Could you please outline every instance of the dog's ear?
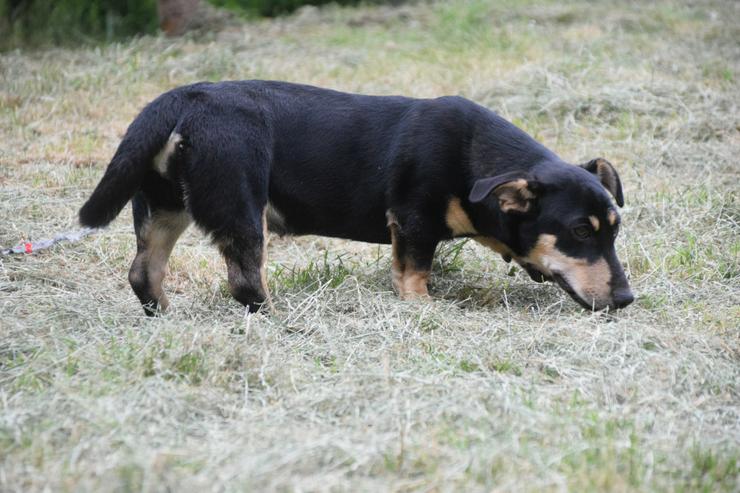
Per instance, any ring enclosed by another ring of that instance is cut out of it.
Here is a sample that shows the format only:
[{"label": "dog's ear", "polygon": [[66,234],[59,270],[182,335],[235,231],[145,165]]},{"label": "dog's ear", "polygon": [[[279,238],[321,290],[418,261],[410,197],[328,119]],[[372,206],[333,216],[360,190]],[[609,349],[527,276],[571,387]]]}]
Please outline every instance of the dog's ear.
[{"label": "dog's ear", "polygon": [[615,199],[619,207],[624,207],[624,200],[621,181],[617,172],[610,162],[602,158],[596,158],[580,166],[598,177],[602,184],[611,194]]},{"label": "dog's ear", "polygon": [[480,179],[475,182],[471,190],[468,198],[470,202],[477,203],[482,201],[492,193],[497,197],[501,210],[508,213],[510,212],[525,213],[531,209],[533,200],[536,196],[536,192],[539,188],[539,184],[533,180],[530,176],[519,172],[511,172],[496,176]]}]

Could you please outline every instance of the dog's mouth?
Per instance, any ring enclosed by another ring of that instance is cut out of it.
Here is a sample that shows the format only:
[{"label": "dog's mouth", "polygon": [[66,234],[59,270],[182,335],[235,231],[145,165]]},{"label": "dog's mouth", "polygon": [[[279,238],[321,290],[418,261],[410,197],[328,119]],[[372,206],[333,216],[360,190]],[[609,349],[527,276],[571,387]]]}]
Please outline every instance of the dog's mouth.
[{"label": "dog's mouth", "polygon": [[595,310],[599,308],[594,305],[587,302],[580,297],[562,274],[556,272],[552,272],[551,275],[545,274],[532,264],[525,262],[520,263],[520,265],[528,274],[532,280],[539,283],[546,282],[544,281],[554,282],[574,300],[585,309],[590,310]]},{"label": "dog's mouth", "polygon": [[533,281],[540,283],[547,281],[552,281],[553,278],[545,274],[538,269],[533,265],[529,263],[522,263],[521,265],[525,270]]},{"label": "dog's mouth", "polygon": [[583,307],[588,310],[595,310],[596,308],[593,304],[588,303],[579,296],[565,278],[561,274],[557,273],[553,273],[552,279],[557,283],[559,287],[565,291],[569,296],[577,302]]}]

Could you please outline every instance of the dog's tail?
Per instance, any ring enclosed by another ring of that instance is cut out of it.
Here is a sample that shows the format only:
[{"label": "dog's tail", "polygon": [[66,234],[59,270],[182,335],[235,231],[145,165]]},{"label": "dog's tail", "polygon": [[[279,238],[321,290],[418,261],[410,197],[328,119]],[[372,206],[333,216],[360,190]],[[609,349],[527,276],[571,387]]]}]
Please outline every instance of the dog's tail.
[{"label": "dog's tail", "polygon": [[182,111],[184,103],[181,95],[174,90],[160,96],[146,106],[130,125],[103,176],[90,197],[78,212],[81,225],[89,227],[102,227],[111,222],[140,188],[148,172],[152,167],[154,158],[164,146],[177,123]]}]

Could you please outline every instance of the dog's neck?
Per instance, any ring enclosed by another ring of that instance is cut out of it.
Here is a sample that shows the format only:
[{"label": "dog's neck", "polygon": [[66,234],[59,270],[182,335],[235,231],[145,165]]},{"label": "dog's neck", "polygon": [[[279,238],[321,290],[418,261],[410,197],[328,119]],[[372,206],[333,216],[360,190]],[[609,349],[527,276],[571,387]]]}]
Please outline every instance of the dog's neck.
[{"label": "dog's neck", "polygon": [[[468,179],[466,194],[470,192],[475,181],[514,171],[535,174],[535,168],[561,162],[560,158],[525,132],[486,108],[478,107],[475,116],[473,136],[470,145],[466,167]],[[492,199],[480,204],[469,204],[471,215],[482,235],[492,237],[503,243],[516,253],[520,253],[521,246],[517,244],[517,229],[521,218],[514,214],[502,212],[496,201]]]},{"label": "dog's neck", "polygon": [[479,107],[474,116],[473,131],[468,157],[468,170],[471,186],[476,180],[501,174],[515,170],[526,171],[541,163],[549,161],[560,161],[559,157],[524,131],[486,108]]}]

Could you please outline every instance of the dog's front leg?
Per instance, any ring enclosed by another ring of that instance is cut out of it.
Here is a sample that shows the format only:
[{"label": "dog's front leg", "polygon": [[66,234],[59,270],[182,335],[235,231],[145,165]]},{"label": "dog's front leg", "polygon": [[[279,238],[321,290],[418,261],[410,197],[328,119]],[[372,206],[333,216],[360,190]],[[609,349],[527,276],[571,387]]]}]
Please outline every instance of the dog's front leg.
[{"label": "dog's front leg", "polygon": [[393,287],[403,300],[429,297],[428,290],[428,282],[430,275],[433,257],[438,241],[410,237],[404,232],[396,220],[389,217],[389,227],[391,232],[392,246],[392,277]]}]

